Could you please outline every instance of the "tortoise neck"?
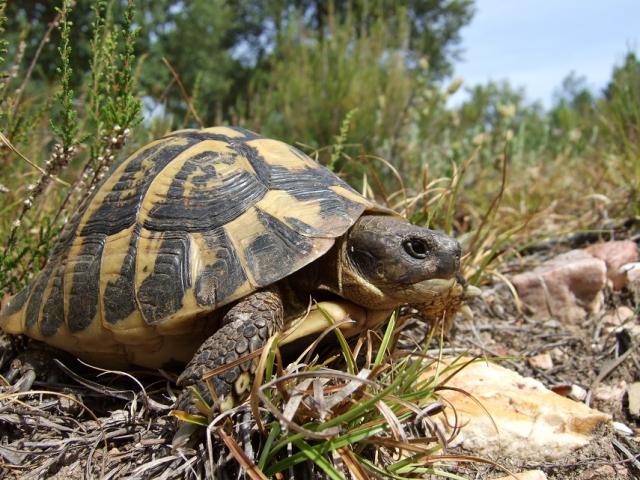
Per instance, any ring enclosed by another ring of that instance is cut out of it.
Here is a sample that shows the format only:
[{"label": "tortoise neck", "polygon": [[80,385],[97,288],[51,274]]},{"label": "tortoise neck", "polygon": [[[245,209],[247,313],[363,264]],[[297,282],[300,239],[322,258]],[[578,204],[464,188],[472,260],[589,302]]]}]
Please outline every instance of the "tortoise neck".
[{"label": "tortoise neck", "polygon": [[319,271],[317,276],[318,282],[318,289],[332,292],[337,295],[356,304],[371,310],[383,310],[392,309],[397,306],[395,302],[390,302],[386,295],[363,277],[349,259],[348,250],[348,234],[337,240],[331,251],[321,259],[321,263],[315,262]]}]

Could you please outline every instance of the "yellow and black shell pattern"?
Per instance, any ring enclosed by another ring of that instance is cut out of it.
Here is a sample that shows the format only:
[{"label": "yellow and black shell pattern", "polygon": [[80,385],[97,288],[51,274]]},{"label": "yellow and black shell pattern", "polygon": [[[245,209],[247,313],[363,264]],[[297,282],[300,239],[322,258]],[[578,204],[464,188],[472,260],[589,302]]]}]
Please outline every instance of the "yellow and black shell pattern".
[{"label": "yellow and black shell pattern", "polygon": [[348,186],[344,181],[293,147],[237,127],[217,127],[205,129],[177,131],[143,147],[114,168],[63,231],[50,260],[31,285],[16,295],[0,314],[0,327],[10,333],[22,333],[102,364],[117,356],[126,362],[158,366],[170,358],[188,360],[189,355],[212,330],[206,323],[207,313],[280,280],[325,254],[365,210],[376,210],[375,205]]}]

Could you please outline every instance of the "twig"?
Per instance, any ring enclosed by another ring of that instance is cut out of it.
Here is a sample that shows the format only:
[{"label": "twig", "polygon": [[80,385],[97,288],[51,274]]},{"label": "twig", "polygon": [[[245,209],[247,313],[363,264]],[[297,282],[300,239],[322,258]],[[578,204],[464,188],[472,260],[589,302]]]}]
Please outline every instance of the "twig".
[{"label": "twig", "polygon": [[640,469],[640,453],[633,454],[629,449],[616,439],[614,437],[612,440],[612,445],[627,457],[629,462],[633,464],[637,469]]},{"label": "twig", "polygon": [[49,173],[39,166],[30,160],[18,150],[15,147],[11,142],[4,134],[0,132],[0,141],[7,147],[17,155],[31,166],[39,171],[42,175],[50,178],[64,186],[70,187],[70,184],[62,180],[55,175]]},{"label": "twig", "polygon": [[31,77],[45,44],[47,43],[54,28],[58,25],[61,16],[61,12],[58,12],[54,18],[49,24],[47,30],[43,36],[39,44],[20,85],[16,91],[17,93],[13,105],[12,114],[14,118],[16,116],[20,101],[27,84]]},{"label": "twig", "polygon": [[174,78],[180,90],[181,94],[189,109],[189,110],[196,120],[201,128],[204,128],[204,123],[196,111],[192,104],[191,100],[186,91],[186,90],[177,73],[168,60],[164,56],[162,59],[165,65],[168,69]]}]

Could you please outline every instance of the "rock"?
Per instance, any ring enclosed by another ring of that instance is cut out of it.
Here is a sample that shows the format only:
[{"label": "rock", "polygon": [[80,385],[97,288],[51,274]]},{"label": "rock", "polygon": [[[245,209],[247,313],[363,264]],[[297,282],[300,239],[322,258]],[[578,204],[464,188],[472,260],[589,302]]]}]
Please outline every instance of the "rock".
[{"label": "rock", "polygon": [[635,382],[628,386],[628,398],[629,412],[631,416],[638,418],[640,417],[640,382]]},{"label": "rock", "polygon": [[559,395],[570,398],[579,402],[581,402],[585,400],[588,394],[586,390],[578,385],[572,384],[555,384],[557,385],[549,386],[550,390]]},{"label": "rock", "polygon": [[614,289],[619,290],[626,286],[627,280],[627,275],[619,269],[625,264],[638,261],[638,251],[636,243],[630,240],[624,240],[622,241],[610,241],[589,246],[586,251],[595,257],[605,261],[607,268],[607,277],[611,280]]},{"label": "rock", "polygon": [[592,392],[590,405],[594,408],[611,413],[617,417],[623,414],[622,409],[622,402],[627,390],[627,383],[623,380],[619,380],[618,382],[611,384],[601,384],[595,387]]},{"label": "rock", "polygon": [[511,278],[521,300],[532,311],[534,318],[541,319],[555,317],[565,322],[578,322],[584,320],[589,313],[597,312],[601,307],[603,295],[602,291],[606,284],[606,266],[604,261],[594,257],[583,250],[573,250],[556,257],[542,264],[533,270],[516,275]]},{"label": "rock", "polygon": [[[468,396],[458,391],[442,389],[439,394],[455,408],[460,434],[455,439],[456,444],[478,456],[508,458],[510,462],[555,461],[565,457],[575,450],[590,444],[599,426],[610,422],[610,416],[552,392],[535,379],[522,377],[517,373],[492,363],[482,361],[470,364],[450,379],[447,385],[465,391],[480,402],[481,406]],[[446,409],[447,417],[433,417],[445,431],[450,431],[454,417],[451,409]]]},{"label": "rock", "polygon": [[604,316],[602,320],[605,324],[617,327],[620,326],[635,316],[635,312],[630,308],[626,306],[621,306],[612,312],[608,313]]},{"label": "rock", "polygon": [[540,470],[528,470],[523,472],[515,473],[513,475],[503,476],[492,479],[493,480],[547,480],[548,478],[544,472]]},{"label": "rock", "polygon": [[552,349],[550,353],[553,361],[558,363],[562,363],[567,360],[567,355],[563,350],[558,347],[556,347]]},{"label": "rock", "polygon": [[543,370],[549,370],[553,368],[553,362],[550,354],[546,352],[528,358],[527,360],[530,366]]},{"label": "rock", "polygon": [[634,432],[633,431],[632,429],[625,424],[621,422],[613,422],[612,425],[615,431],[620,434],[627,436],[632,436]]},{"label": "rock", "polygon": [[627,264],[622,267],[621,270],[624,271],[627,277],[627,285],[629,289],[633,294],[636,305],[640,304],[640,262],[634,262],[636,263]]},{"label": "rock", "polygon": [[587,391],[583,388],[577,385],[572,385],[571,390],[568,396],[574,400],[581,402],[585,400],[587,396]]}]

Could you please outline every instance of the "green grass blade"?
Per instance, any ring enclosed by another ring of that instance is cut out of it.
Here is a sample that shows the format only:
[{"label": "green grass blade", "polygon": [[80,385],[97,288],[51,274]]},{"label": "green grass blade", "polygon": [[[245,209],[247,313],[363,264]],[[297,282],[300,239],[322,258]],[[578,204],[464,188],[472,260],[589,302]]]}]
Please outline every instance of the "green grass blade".
[{"label": "green grass blade", "polygon": [[300,439],[294,442],[294,444],[307,458],[311,460],[327,474],[332,480],[344,480],[344,475],[335,469],[331,463],[321,454],[319,453],[306,442]]},{"label": "green grass blade", "polygon": [[259,458],[258,467],[263,472],[273,443],[278,435],[280,434],[281,430],[280,424],[276,421],[271,423],[271,428],[269,434],[266,440]]},{"label": "green grass blade", "polygon": [[392,337],[395,330],[396,322],[396,312],[394,312],[389,320],[385,333],[378,351],[373,365],[373,369],[379,365],[380,365],[389,346]]}]

